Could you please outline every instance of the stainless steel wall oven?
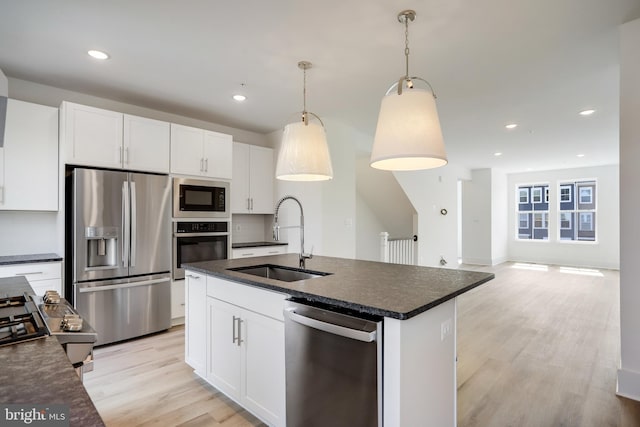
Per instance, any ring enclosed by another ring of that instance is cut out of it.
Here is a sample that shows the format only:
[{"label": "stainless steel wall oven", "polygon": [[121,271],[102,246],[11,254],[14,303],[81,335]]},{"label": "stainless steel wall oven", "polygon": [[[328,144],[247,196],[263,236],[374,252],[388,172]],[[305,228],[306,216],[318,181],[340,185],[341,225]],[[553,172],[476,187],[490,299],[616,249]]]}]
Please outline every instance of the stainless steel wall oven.
[{"label": "stainless steel wall oven", "polygon": [[184,263],[228,259],[231,245],[230,243],[229,222],[225,221],[199,222],[190,222],[182,221],[173,223],[173,259],[172,276],[174,280],[185,279],[185,274],[184,269],[180,267]]}]

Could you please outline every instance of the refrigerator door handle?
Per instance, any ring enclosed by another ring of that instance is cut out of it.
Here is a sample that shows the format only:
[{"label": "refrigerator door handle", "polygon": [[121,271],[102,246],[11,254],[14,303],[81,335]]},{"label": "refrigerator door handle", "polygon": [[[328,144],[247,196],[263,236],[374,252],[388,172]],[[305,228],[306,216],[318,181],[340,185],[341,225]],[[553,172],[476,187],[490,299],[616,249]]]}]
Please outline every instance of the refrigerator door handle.
[{"label": "refrigerator door handle", "polygon": [[124,181],[122,189],[122,257],[123,267],[127,267],[129,262],[129,247],[130,217],[129,213],[130,209],[129,202],[129,191],[128,182]]},{"label": "refrigerator door handle", "polygon": [[130,254],[130,266],[134,267],[136,262],[137,242],[137,206],[136,187],[135,182],[130,182],[131,194],[131,208],[130,212],[131,230],[130,239],[131,243]]},{"label": "refrigerator door handle", "polygon": [[95,292],[112,290],[117,289],[123,289],[142,286],[146,286],[155,284],[159,283],[163,283],[172,280],[169,278],[162,278],[158,279],[153,279],[130,283],[116,284],[112,285],[108,285],[93,287],[78,287],[78,293],[88,293]]}]

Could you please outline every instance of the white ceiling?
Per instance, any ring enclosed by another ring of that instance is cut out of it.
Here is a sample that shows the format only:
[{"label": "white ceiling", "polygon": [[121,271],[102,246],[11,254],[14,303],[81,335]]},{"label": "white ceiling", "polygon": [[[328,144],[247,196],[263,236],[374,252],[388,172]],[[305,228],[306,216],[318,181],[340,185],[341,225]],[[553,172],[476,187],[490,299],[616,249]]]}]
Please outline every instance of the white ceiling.
[{"label": "white ceiling", "polygon": [[[380,100],[388,87],[404,73],[404,28],[395,17],[402,9],[415,9],[418,15],[409,30],[411,54],[410,73],[429,80],[438,95],[438,108],[450,161],[473,168],[498,167],[510,172],[618,163],[618,108],[619,86],[618,25],[640,16],[640,0],[438,0],[390,1],[324,0],[320,1],[254,0],[108,0],[0,0],[0,67],[7,76],[27,80],[254,131],[267,133],[282,127],[302,106],[302,74],[296,62],[306,59],[314,64],[307,74],[308,109],[321,117],[342,121],[373,137]],[[85,55],[88,49],[102,49],[112,57],[101,63]],[[241,90],[249,99],[240,105],[230,96]],[[598,110],[592,117],[581,117],[576,113],[587,107]],[[508,132],[503,126],[513,121],[520,126]]]}]

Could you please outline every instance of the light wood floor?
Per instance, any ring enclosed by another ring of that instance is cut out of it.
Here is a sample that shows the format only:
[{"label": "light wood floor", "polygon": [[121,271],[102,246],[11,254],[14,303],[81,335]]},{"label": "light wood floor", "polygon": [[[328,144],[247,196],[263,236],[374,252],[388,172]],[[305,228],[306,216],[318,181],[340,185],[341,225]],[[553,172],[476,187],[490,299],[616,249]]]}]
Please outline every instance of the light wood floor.
[{"label": "light wood floor", "polygon": [[[563,270],[555,266],[520,266],[509,263],[493,268],[464,267],[495,272],[496,279],[458,298],[458,423],[459,427],[592,426],[640,426],[640,403],[615,396],[616,372],[619,356],[619,274],[615,271],[589,271]],[[107,426],[264,426],[259,421],[194,375],[184,361],[184,328],[176,327],[163,334],[97,349],[95,353],[95,370],[85,375],[85,386]]]}]

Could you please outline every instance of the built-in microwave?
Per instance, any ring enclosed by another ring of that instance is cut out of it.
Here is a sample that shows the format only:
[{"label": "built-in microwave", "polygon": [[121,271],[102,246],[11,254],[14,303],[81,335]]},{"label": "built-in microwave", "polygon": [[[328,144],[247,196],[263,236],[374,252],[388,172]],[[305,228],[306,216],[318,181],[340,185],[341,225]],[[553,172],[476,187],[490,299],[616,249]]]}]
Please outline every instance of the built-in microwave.
[{"label": "built-in microwave", "polygon": [[230,187],[229,182],[201,180],[173,177],[173,216],[176,218],[230,218]]}]

